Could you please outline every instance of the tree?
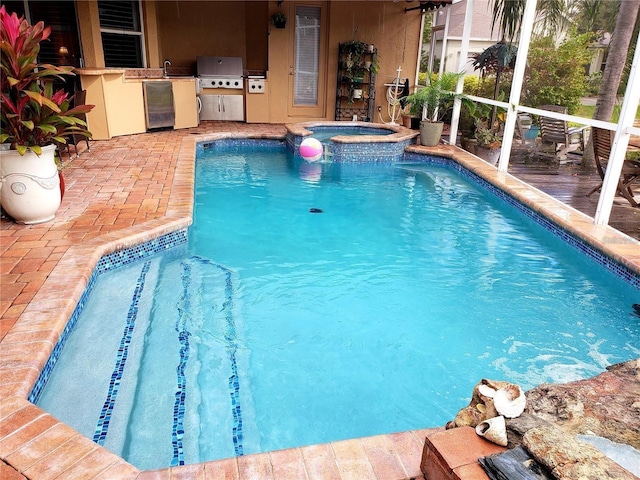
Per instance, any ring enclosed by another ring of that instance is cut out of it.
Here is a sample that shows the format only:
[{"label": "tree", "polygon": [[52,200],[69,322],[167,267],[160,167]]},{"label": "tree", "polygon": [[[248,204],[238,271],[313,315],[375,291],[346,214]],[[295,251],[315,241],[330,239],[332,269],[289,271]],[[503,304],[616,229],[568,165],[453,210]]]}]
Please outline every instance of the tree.
[{"label": "tree", "polygon": [[[618,90],[622,76],[635,26],[640,10],[640,2],[636,0],[621,0],[618,14],[610,45],[609,52],[595,108],[594,119],[606,121],[610,121],[616,101]],[[584,168],[594,168],[593,147],[590,139],[588,145],[585,150],[582,164]]]},{"label": "tree", "polygon": [[[635,26],[640,8],[640,0],[620,0],[620,5],[610,46],[609,55],[599,91],[594,119],[609,121],[615,104],[617,94]],[[494,0],[493,11],[493,22],[500,25],[502,36],[510,40],[516,38],[520,30],[526,0]],[[565,17],[560,4],[564,4],[563,0],[540,0],[538,4],[538,13],[547,18],[547,25],[562,25],[561,17]],[[586,168],[594,168],[593,151],[590,140],[588,145],[584,152],[582,165]]]},{"label": "tree", "polygon": [[[483,80],[488,71],[495,73],[495,79],[493,95],[493,99],[497,100],[500,94],[500,83],[503,71],[508,68],[513,68],[517,54],[517,47],[503,40],[489,47],[479,54],[472,55],[473,60],[472,64],[475,70],[480,70]],[[490,125],[494,124],[496,119],[497,107],[493,105]]]},{"label": "tree", "polygon": [[432,31],[432,23],[433,13],[428,11],[425,15],[424,27],[422,34],[422,40],[423,44],[422,49],[420,63],[420,72],[429,72],[430,54],[430,46]]},{"label": "tree", "polygon": [[615,22],[619,6],[619,0],[580,0],[576,17],[578,33],[599,32],[612,32],[615,27]]},{"label": "tree", "polygon": [[[500,27],[501,39],[510,43],[519,36],[524,11],[527,0],[495,0],[493,4],[492,32],[497,23]],[[561,31],[571,22],[568,8],[569,4],[563,0],[538,0],[537,11],[538,17],[544,31],[549,32]]]}]

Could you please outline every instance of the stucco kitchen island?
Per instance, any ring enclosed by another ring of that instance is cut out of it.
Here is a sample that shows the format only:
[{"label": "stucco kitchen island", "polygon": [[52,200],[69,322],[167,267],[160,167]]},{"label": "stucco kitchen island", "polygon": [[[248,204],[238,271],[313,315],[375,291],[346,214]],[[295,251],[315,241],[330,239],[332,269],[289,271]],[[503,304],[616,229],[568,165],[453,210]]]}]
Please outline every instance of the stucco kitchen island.
[{"label": "stucco kitchen island", "polygon": [[162,69],[112,69],[82,68],[74,70],[81,80],[82,89],[87,90],[86,103],[96,106],[87,115],[88,126],[95,140],[107,140],[115,136],[135,134],[147,131],[145,119],[145,105],[143,91],[143,82],[153,82],[162,81],[171,82],[174,103],[175,119],[174,129],[190,128],[198,126],[198,117],[196,99],[196,79],[192,77],[176,77],[162,78]]}]

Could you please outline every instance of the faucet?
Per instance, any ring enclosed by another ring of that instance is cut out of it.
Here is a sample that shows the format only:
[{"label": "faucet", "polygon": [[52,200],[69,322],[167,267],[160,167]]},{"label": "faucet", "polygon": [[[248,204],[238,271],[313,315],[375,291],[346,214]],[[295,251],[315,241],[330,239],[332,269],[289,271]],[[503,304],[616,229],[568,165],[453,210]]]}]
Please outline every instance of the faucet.
[{"label": "faucet", "polygon": [[168,78],[169,77],[167,69],[168,66],[172,65],[170,61],[167,58],[164,62],[163,69],[163,76],[164,78]]}]

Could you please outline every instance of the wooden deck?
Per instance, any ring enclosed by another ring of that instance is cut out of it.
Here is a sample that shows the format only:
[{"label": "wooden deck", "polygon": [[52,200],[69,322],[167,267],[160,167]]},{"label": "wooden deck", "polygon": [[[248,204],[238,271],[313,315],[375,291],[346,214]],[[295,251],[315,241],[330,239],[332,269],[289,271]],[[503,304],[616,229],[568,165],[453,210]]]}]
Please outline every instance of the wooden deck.
[{"label": "wooden deck", "polygon": [[[512,151],[509,169],[509,173],[593,218],[598,202],[598,192],[589,197],[585,196],[601,181],[596,171],[585,171],[579,163],[580,159],[579,155],[569,155],[568,162],[560,165],[557,161],[536,158],[529,149],[516,146]],[[640,208],[633,208],[623,197],[616,197],[609,224],[613,227],[640,241]]]}]

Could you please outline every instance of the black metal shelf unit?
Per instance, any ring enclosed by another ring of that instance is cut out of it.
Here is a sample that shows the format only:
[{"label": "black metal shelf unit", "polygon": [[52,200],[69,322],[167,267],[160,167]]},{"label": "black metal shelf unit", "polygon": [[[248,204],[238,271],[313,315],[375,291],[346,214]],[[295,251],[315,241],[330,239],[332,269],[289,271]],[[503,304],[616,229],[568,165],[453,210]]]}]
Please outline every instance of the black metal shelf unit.
[{"label": "black metal shelf unit", "polygon": [[365,121],[369,122],[373,120],[375,99],[375,81],[377,66],[377,49],[372,46],[368,46],[359,42],[339,43],[336,96],[335,121],[353,120],[355,114],[358,121]]}]

